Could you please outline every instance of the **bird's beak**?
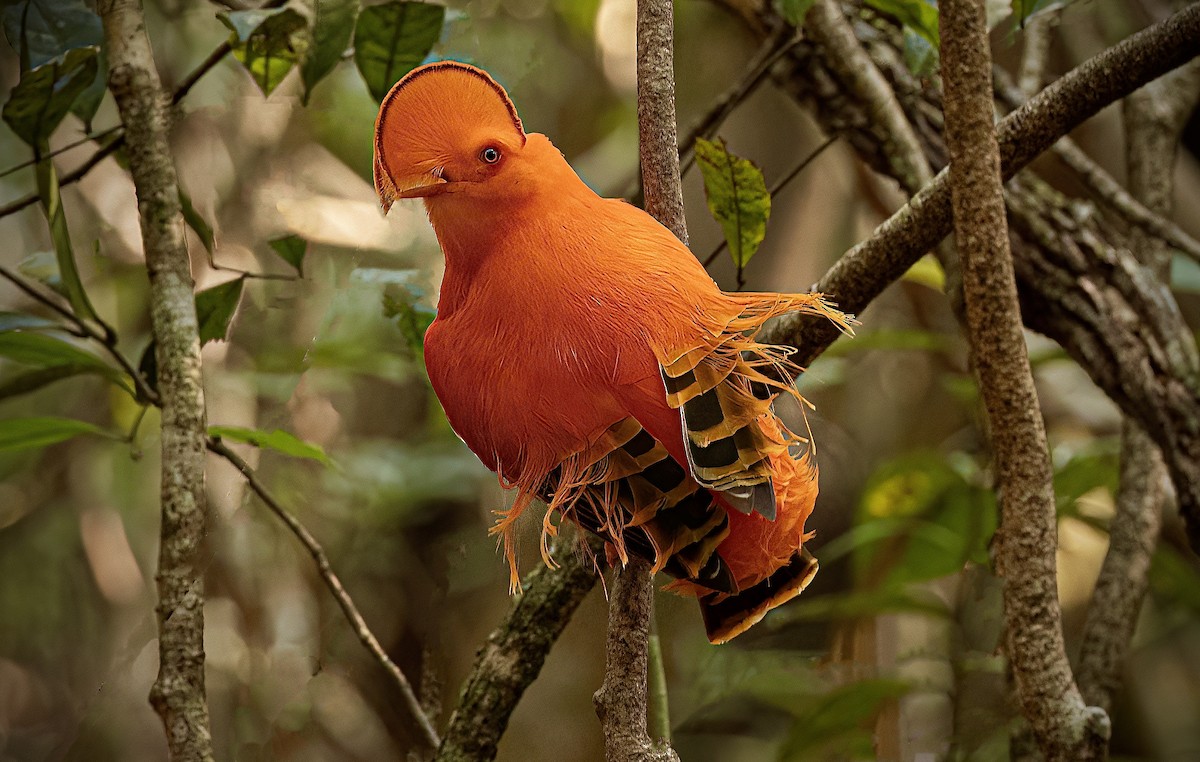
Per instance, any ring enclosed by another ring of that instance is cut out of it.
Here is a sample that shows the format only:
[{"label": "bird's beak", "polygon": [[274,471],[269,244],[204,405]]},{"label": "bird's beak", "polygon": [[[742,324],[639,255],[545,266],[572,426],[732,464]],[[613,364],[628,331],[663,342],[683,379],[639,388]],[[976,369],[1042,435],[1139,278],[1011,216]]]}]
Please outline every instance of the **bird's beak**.
[{"label": "bird's beak", "polygon": [[458,191],[464,183],[447,181],[439,178],[434,182],[406,189],[397,193],[396,198],[406,199],[430,197]]}]

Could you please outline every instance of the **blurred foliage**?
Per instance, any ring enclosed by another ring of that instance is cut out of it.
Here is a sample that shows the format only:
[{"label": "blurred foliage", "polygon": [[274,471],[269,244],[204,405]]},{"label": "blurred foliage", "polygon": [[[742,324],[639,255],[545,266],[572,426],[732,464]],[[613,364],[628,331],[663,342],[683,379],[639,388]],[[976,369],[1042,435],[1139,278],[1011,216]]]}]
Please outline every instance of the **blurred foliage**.
[{"label": "blurred foliage", "polygon": [[[324,0],[260,10],[173,0],[147,4],[148,26],[166,82],[180,83],[225,40],[235,53],[199,80],[182,102],[172,137],[193,253],[211,429],[256,468],[267,487],[317,535],[376,633],[408,675],[436,674],[444,720],[478,648],[508,605],[505,568],[486,529],[507,498],[446,423],[421,367],[421,343],[435,312],[442,257],[418,207],[400,205],[383,219],[371,188],[371,131],[378,102],[398,78],[423,61],[447,57],[482,64],[509,89],[529,129],[548,133],[590,185],[610,195],[628,189],[637,171],[632,4],[623,0],[463,0],[441,5]],[[809,524],[823,569],[808,592],[726,647],[708,646],[690,603],[663,594],[658,603],[676,746],[687,761],[872,759],[882,738],[903,739],[904,750],[972,760],[1005,757],[1012,718],[995,649],[1003,624],[987,551],[998,520],[976,387],[946,296],[946,274],[929,258],[867,310],[858,337],[837,342],[803,377],[823,491]],[[105,347],[4,281],[0,292],[0,760],[163,760],[162,727],[144,699],[156,668],[153,581],[158,547],[158,417]],[[208,461],[212,520],[204,551],[209,695],[218,755],[226,759],[397,759],[412,743],[386,678],[362,650],[300,548],[222,460]],[[42,209],[0,219],[1,262],[47,289],[154,379],[146,279],[132,189],[120,161],[103,161],[84,182],[60,189],[58,167],[74,168],[114,136],[116,110],[103,90],[104,54],[98,19],[82,0],[18,0],[3,7],[5,101],[0,188],[6,198],[37,192]],[[817,127],[767,87],[731,116],[684,182],[693,244],[701,253],[726,240],[734,256],[712,265],[718,282],[765,290],[801,290],[879,221],[880,192],[847,152],[832,152],[771,199],[764,180],[820,143]],[[1062,543],[1060,588],[1069,637],[1075,637],[1112,519],[1119,415],[1057,347],[1031,338],[1031,351],[1052,444]],[[1153,558],[1151,595],[1140,619],[1126,690],[1118,700],[1116,753],[1144,758],[1185,758],[1197,739],[1200,570],[1193,555],[1166,541]],[[605,605],[599,592],[585,603],[511,721],[500,759],[551,760],[603,758],[590,698],[600,681]],[[755,46],[709,3],[676,5],[679,119],[692,124],[739,76]],[[936,10],[924,0],[869,3],[905,25],[905,58],[915,72],[936,67]],[[1060,64],[1115,41],[1097,32],[1090,9],[1070,7]],[[1191,320],[1200,270],[1179,258],[1173,283]],[[1111,124],[1090,137],[1098,155],[1120,155]],[[1179,190],[1182,217],[1200,210],[1195,186]],[[780,0],[776,5],[795,23],[812,2]],[[1002,10],[1018,22],[1045,4],[1017,3]],[[523,566],[538,563],[532,524],[525,533]]]}]

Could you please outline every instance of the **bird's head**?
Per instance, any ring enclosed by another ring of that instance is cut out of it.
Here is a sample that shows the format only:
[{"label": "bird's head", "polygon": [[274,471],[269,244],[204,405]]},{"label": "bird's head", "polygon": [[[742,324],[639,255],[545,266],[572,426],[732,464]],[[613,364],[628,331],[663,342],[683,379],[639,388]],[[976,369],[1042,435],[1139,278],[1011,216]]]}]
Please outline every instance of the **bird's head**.
[{"label": "bird's head", "polygon": [[512,180],[521,174],[520,159],[529,141],[513,104],[504,90],[485,71],[459,62],[437,62],[416,68],[396,84],[383,100],[376,123],[374,151],[374,182],[385,212],[397,198],[423,198],[428,201],[446,194],[478,194],[486,188],[512,187]]}]

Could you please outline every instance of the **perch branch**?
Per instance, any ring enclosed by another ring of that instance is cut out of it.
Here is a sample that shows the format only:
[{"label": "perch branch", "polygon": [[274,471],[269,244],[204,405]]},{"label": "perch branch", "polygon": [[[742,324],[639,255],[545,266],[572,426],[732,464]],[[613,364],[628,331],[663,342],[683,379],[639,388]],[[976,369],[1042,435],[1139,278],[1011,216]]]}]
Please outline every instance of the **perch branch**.
[{"label": "perch branch", "polygon": [[[678,762],[678,757],[665,740],[652,741],[648,734],[647,719],[648,639],[653,613],[653,577],[649,563],[633,557],[617,572],[610,601],[604,681],[593,700],[604,731],[606,759],[611,762]],[[640,162],[647,211],[676,235],[684,244],[688,242],[680,177],[673,63],[673,4],[671,0],[637,0],[637,90]]]},{"label": "perch branch", "polygon": [[[599,579],[598,572],[588,560],[603,552],[599,541],[589,537],[589,550],[554,554],[561,559],[558,568],[541,566],[526,577],[523,592],[510,611],[490,635],[478,655],[447,728],[436,758],[437,762],[476,762],[494,759],[499,741],[520,698],[539,673],[551,648],[580,604]],[[570,547],[574,539],[565,535],[554,551]]]},{"label": "perch branch", "polygon": [[213,754],[204,676],[204,582],[198,556],[204,540],[207,510],[204,482],[206,419],[197,317],[176,174],[168,139],[168,106],[157,72],[139,0],[104,0],[97,4],[104,30],[110,68],[108,83],[125,126],[126,149],[137,197],[150,291],[151,315],[162,405],[161,540],[156,578],[158,593],[159,672],[150,692],[150,701],[162,719],[172,760],[212,760]]},{"label": "perch branch", "polygon": [[313,558],[318,574],[342,610],[361,643],[383,667],[402,696],[404,706],[419,729],[422,742],[429,750],[436,749],[440,742],[437,732],[423,708],[406,676],[390,657],[376,638],[335,572],[321,544],[302,523],[277,501],[261,481],[253,468],[218,438],[209,437],[206,442],[207,449],[232,464],[242,475],[255,494],[292,532]]},{"label": "perch branch", "polygon": [[1075,683],[1065,649],[1056,584],[1057,519],[1048,446],[1027,352],[1010,249],[998,145],[994,134],[990,51],[983,0],[944,0],[940,7],[942,64],[944,75],[946,142],[951,156],[950,175],[955,238],[961,262],[969,342],[987,412],[996,466],[1001,519],[997,535],[997,570],[1003,579],[1007,654],[1012,667],[1019,702],[1045,756],[1052,760],[1104,759],[1111,727],[1104,711],[1086,706]]}]

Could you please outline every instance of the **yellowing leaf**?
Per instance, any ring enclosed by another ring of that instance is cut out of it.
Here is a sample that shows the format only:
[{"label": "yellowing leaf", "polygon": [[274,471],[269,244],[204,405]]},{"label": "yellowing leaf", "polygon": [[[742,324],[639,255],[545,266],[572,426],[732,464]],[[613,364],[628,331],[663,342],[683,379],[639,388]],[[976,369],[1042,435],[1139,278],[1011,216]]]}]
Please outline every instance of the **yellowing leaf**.
[{"label": "yellowing leaf", "polygon": [[699,137],[696,142],[696,159],[703,177],[708,209],[721,225],[735,265],[743,269],[756,251],[764,238],[770,213],[771,201],[761,170],[751,162],[728,152],[723,141],[711,142]]}]

